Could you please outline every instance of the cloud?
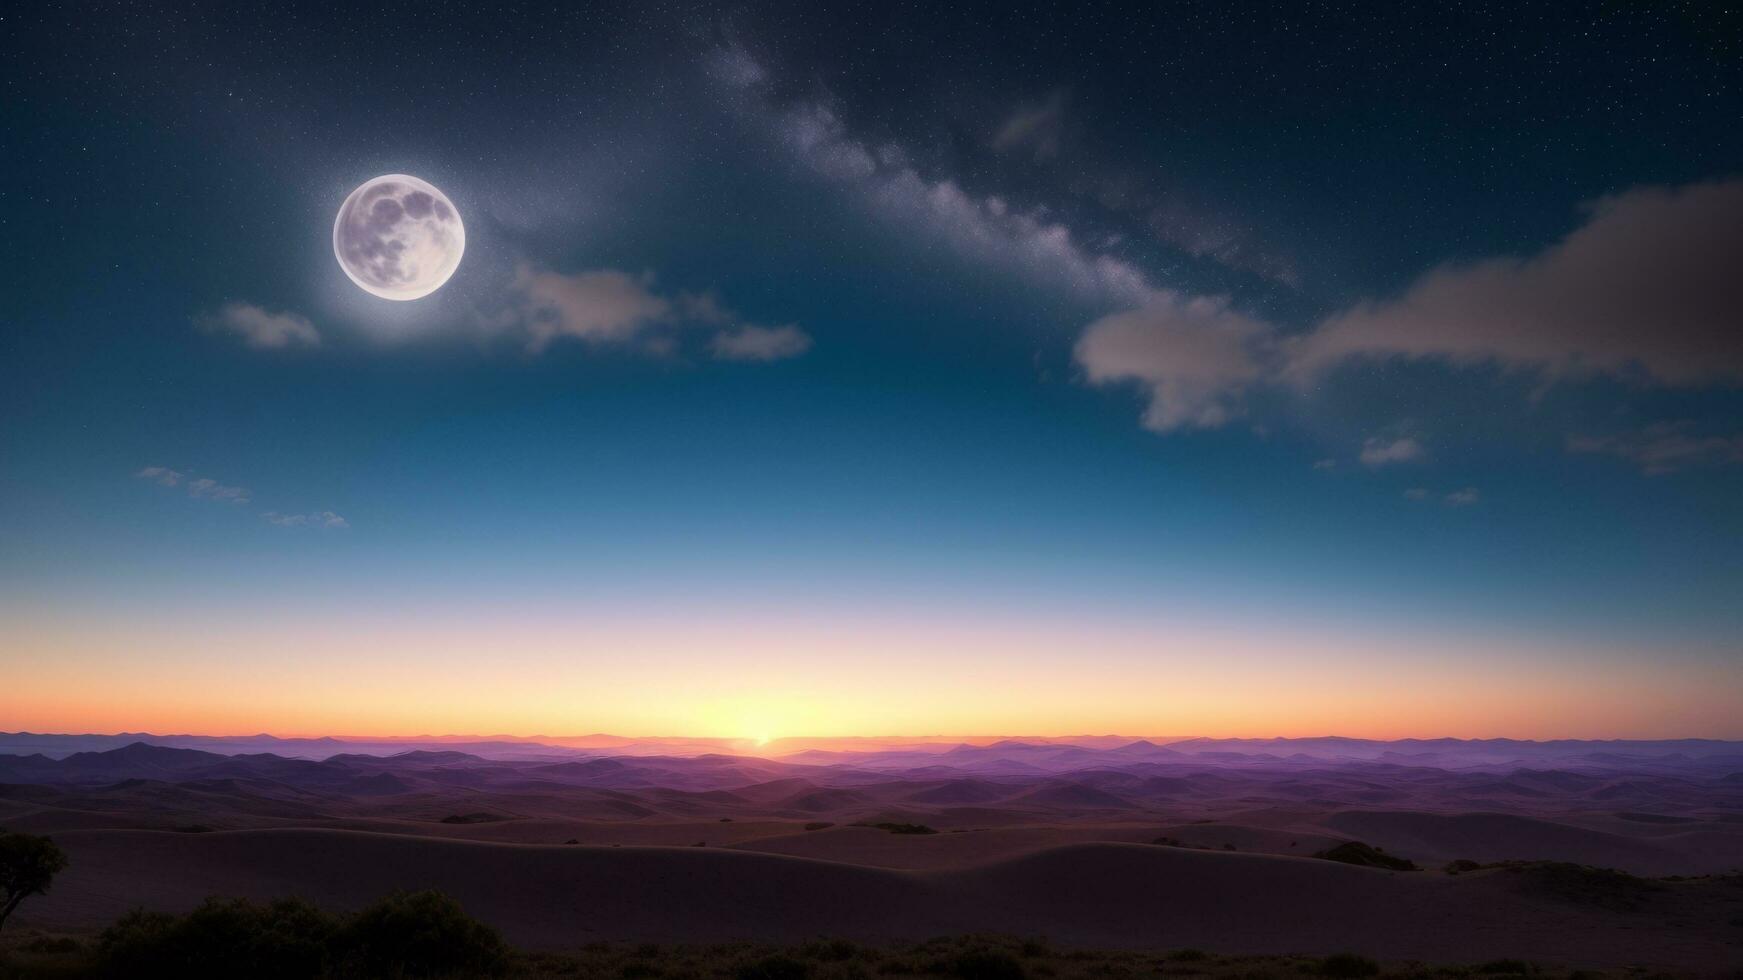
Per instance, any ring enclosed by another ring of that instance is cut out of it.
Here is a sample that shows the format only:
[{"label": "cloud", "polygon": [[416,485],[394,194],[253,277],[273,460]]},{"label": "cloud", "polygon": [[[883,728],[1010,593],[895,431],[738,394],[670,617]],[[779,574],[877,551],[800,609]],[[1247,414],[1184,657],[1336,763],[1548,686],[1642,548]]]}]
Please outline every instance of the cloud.
[{"label": "cloud", "polygon": [[1428,499],[1429,491],[1425,488],[1418,487],[1405,490],[1403,496],[1407,499],[1413,501],[1422,501]]},{"label": "cloud", "polygon": [[1413,437],[1390,438],[1386,437],[1371,437],[1365,441],[1359,455],[1360,463],[1370,467],[1377,467],[1392,464],[1419,460],[1425,455],[1424,450],[1420,443]]},{"label": "cloud", "polygon": [[715,358],[725,360],[752,361],[771,361],[797,357],[812,347],[812,340],[806,332],[794,325],[767,327],[748,324],[736,329],[721,331],[713,337],[710,347]]},{"label": "cloud", "polygon": [[310,347],[320,346],[321,335],[308,319],[290,312],[271,313],[258,306],[240,302],[230,302],[221,307],[216,313],[196,318],[196,324],[208,332],[233,334],[242,338],[248,346],[258,349],[283,349],[302,346]]},{"label": "cloud", "polygon": [[1442,266],[1421,277],[1397,299],[1361,304],[1331,317],[1288,347],[1291,373],[1309,379],[1351,358],[1434,358],[1458,365],[1490,364],[1541,371],[1552,378],[1598,374],[1641,379],[1670,387],[1743,382],[1743,279],[1736,256],[1743,255],[1743,179],[1670,188],[1640,187],[1590,205],[1588,221],[1552,247],[1527,258],[1502,257]]},{"label": "cloud", "polygon": [[723,305],[713,293],[680,292],[670,297],[655,291],[651,274],[634,275],[610,268],[567,274],[549,271],[522,261],[511,288],[511,305],[496,317],[485,320],[487,327],[516,330],[525,335],[527,352],[538,355],[558,339],[569,338],[599,345],[632,345],[650,356],[662,357],[677,354],[681,347],[675,332],[695,326],[716,327],[708,348],[717,360],[769,361],[799,356],[812,346],[812,337],[797,325],[767,327],[747,322]]},{"label": "cloud", "polygon": [[1335,469],[1337,466],[1337,460],[1330,458],[1323,458],[1314,462],[1312,468],[1316,470],[1326,471]]},{"label": "cloud", "polygon": [[1255,348],[1267,337],[1267,327],[1228,308],[1227,303],[1216,299],[1155,302],[1143,308],[1106,316],[1090,324],[1076,345],[1075,356],[1092,384],[1135,382],[1146,390],[1149,401],[1141,423],[1151,431],[1166,432],[1184,428],[1217,428],[1241,412],[1240,397],[1244,387],[1259,377],[1262,369]]},{"label": "cloud", "polygon": [[252,493],[246,488],[222,484],[209,478],[200,478],[187,483],[189,495],[198,498],[231,503],[248,503]]},{"label": "cloud", "polygon": [[1020,106],[1005,120],[991,141],[992,149],[1001,152],[1026,148],[1031,150],[1036,161],[1043,161],[1058,156],[1062,140],[1066,91],[1061,89],[1052,92],[1040,104]]},{"label": "cloud", "polygon": [[[1743,281],[1731,256],[1743,253],[1743,180],[1716,181],[1679,188],[1637,188],[1589,205],[1583,225],[1536,255],[1447,264],[1427,272],[1397,298],[1356,303],[1297,333],[1229,308],[1226,300],[1197,297],[1156,285],[1139,266],[1106,252],[1113,238],[1081,235],[1044,206],[1018,206],[1000,195],[972,193],[948,176],[927,176],[899,143],[875,144],[852,133],[826,99],[788,99],[764,66],[739,46],[715,50],[711,70],[728,98],[806,168],[850,191],[877,217],[935,234],[975,261],[1006,268],[1027,282],[1046,283],[1118,311],[1091,322],[1076,344],[1076,358],[1092,384],[1135,382],[1149,397],[1142,423],[1157,432],[1218,427],[1242,412],[1245,393],[1257,387],[1310,382],[1347,361],[1369,358],[1432,358],[1455,366],[1487,364],[1542,372],[1551,379],[1602,373],[1686,386],[1743,381]],[[1148,189],[1141,179],[1120,180],[1090,173],[1079,191],[1111,210],[1143,216],[1158,237],[1187,252],[1287,284],[1300,282],[1293,264],[1252,245],[1253,237],[1241,223],[1191,197]],[[995,150],[1044,146],[1062,119],[1063,95],[1016,111],[998,127]],[[1424,458],[1422,445],[1413,438],[1371,439],[1359,454],[1364,465],[1381,466]],[[1708,439],[1700,452],[1723,456],[1726,444]]]},{"label": "cloud", "polygon": [[231,503],[247,504],[252,494],[247,488],[222,484],[209,478],[188,479],[187,474],[162,466],[143,467],[134,474],[136,478],[149,480],[163,487],[177,487],[185,485],[188,495],[195,498]]},{"label": "cloud", "polygon": [[[975,262],[1006,268],[1027,282],[1049,284],[1096,304],[1125,311],[1092,322],[1076,345],[1076,356],[1092,383],[1137,382],[1150,396],[1143,424],[1156,431],[1218,427],[1241,412],[1240,391],[1267,373],[1261,357],[1274,340],[1274,328],[1234,311],[1223,297],[1196,297],[1155,285],[1136,265],[1093,247],[1044,207],[1019,207],[997,194],[973,194],[948,177],[926,177],[910,161],[911,155],[898,144],[873,145],[854,136],[832,108],[821,100],[776,101],[769,73],[740,47],[730,46],[716,51],[711,63],[714,76],[735,100],[805,167],[852,192],[874,215],[937,235]],[[1011,117],[1000,130],[1005,148],[1045,144],[1063,109],[1063,92]]]},{"label": "cloud", "polygon": [[330,529],[345,529],[351,527],[346,519],[331,511],[322,511],[305,514],[283,514],[271,511],[262,514],[262,518],[273,525],[284,527],[306,527]]},{"label": "cloud", "polygon": [[594,343],[626,342],[667,317],[672,309],[670,302],[652,292],[650,275],[634,276],[611,268],[568,275],[547,271],[523,263],[518,267],[514,283],[520,314],[518,320],[527,334],[528,352],[540,353],[555,339],[567,337]]},{"label": "cloud", "polygon": [[1688,422],[1658,424],[1622,434],[1603,436],[1574,436],[1567,441],[1567,450],[1572,453],[1612,455],[1638,465],[1647,476],[1658,476],[1693,467],[1743,464],[1743,435],[1702,435],[1692,432]]},{"label": "cloud", "polygon": [[[164,487],[185,486],[188,495],[193,498],[245,506],[251,503],[252,491],[243,487],[223,484],[211,478],[187,479],[186,474],[163,466],[148,466],[134,473],[136,478],[150,480]],[[260,516],[271,524],[286,527],[311,527],[341,529],[350,527],[345,518],[329,510],[300,514],[286,514],[275,511],[267,511]]]}]

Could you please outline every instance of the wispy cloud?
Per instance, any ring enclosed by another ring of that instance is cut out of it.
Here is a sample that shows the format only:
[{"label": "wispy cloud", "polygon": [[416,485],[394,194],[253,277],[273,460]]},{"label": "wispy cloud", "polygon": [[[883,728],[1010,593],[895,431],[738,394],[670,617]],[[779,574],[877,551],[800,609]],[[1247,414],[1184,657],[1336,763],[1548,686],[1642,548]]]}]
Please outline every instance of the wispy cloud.
[{"label": "wispy cloud", "polygon": [[1359,455],[1360,463],[1370,467],[1376,467],[1420,460],[1426,455],[1424,449],[1416,437],[1372,437],[1365,440]]},{"label": "wispy cloud", "polygon": [[215,480],[207,478],[203,478],[190,481],[187,485],[189,495],[198,498],[230,503],[248,503],[252,494],[247,488],[222,484]]},{"label": "wispy cloud", "polygon": [[[135,472],[134,477],[165,487],[182,488],[189,497],[245,507],[252,502],[253,491],[240,486],[225,484],[209,477],[191,478],[186,473],[163,466],[146,466]],[[262,519],[276,526],[342,529],[350,526],[346,519],[330,510],[285,514],[277,511],[267,511],[261,514]]]},{"label": "wispy cloud", "polygon": [[229,503],[244,504],[250,500],[250,491],[244,487],[222,484],[210,478],[189,479],[187,474],[167,467],[154,465],[142,468],[134,474],[135,478],[147,480],[164,487],[184,487],[189,497]]},{"label": "wispy cloud", "polygon": [[1690,422],[1656,424],[1624,433],[1601,436],[1573,436],[1567,442],[1568,452],[1616,456],[1637,465],[1646,475],[1659,476],[1689,468],[1743,464],[1743,435],[1703,435],[1694,431]]},{"label": "wispy cloud", "polygon": [[320,346],[321,334],[307,318],[287,311],[274,313],[252,304],[240,302],[230,302],[221,307],[217,312],[196,317],[196,325],[208,332],[230,334],[241,338],[248,346],[259,349],[278,349]]},{"label": "wispy cloud", "polygon": [[1454,507],[1462,507],[1474,505],[1480,501],[1480,492],[1475,488],[1468,487],[1448,493],[1443,497],[1443,501],[1446,505]]},{"label": "wispy cloud", "polygon": [[134,475],[138,478],[147,479],[167,487],[179,486],[186,474],[161,466],[148,466],[140,470]]},{"label": "wispy cloud", "polygon": [[[1480,502],[1481,496],[1477,488],[1468,487],[1440,495],[1440,502],[1448,507],[1458,508],[1472,506]],[[1435,496],[1435,492],[1423,487],[1413,487],[1402,492],[1405,499],[1417,502],[1427,501]]]},{"label": "wispy cloud", "polygon": [[813,339],[797,325],[768,327],[746,322],[710,293],[663,294],[656,289],[652,274],[633,275],[613,268],[562,274],[524,262],[518,267],[511,291],[512,305],[484,322],[491,329],[516,331],[524,336],[527,352],[539,355],[557,341],[567,339],[598,345],[633,346],[653,356],[669,356],[680,351],[679,333],[699,326],[714,331],[707,347],[716,359],[768,361],[797,356],[809,349]]},{"label": "wispy cloud", "polygon": [[721,331],[712,338],[710,349],[716,359],[765,362],[796,357],[806,352],[813,345],[810,336],[795,325],[767,327],[748,324],[738,328]]},{"label": "wispy cloud", "polygon": [[269,511],[262,514],[262,518],[268,522],[280,527],[301,528],[345,529],[351,527],[346,519],[331,511],[322,511],[305,514],[285,514]]}]

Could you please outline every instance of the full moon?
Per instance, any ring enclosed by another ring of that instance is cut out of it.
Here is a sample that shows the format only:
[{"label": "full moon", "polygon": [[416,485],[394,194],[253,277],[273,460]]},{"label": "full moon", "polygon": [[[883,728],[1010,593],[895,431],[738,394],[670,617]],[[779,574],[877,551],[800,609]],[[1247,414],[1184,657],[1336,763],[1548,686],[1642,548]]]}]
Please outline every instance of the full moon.
[{"label": "full moon", "polygon": [[465,248],[465,232],[459,213],[444,193],[424,180],[409,175],[391,174],[371,179],[355,189],[342,204],[334,224],[333,239],[334,253],[342,269],[357,286],[378,297],[401,301],[420,299],[440,288],[458,267]]}]

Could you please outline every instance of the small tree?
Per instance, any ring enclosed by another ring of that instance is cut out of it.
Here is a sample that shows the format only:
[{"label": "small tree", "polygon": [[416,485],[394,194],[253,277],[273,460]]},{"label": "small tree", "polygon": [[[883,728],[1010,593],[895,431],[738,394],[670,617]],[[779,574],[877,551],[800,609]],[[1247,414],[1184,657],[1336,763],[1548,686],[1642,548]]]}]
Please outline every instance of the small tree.
[{"label": "small tree", "polygon": [[46,892],[53,879],[67,864],[67,857],[48,837],[19,833],[0,832],[0,903],[0,927],[26,897]]}]

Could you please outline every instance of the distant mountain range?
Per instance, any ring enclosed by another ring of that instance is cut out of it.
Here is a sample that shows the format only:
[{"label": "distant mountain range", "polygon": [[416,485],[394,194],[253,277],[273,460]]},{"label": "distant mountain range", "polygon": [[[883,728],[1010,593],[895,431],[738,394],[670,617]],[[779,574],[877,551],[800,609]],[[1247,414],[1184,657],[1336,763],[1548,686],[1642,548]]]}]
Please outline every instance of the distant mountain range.
[{"label": "distant mountain range", "polygon": [[1496,767],[1549,763],[1597,766],[1679,762],[1743,766],[1743,741],[1700,739],[1653,740],[1369,739],[1338,737],[1284,738],[1141,738],[1118,736],[1046,737],[882,737],[777,739],[762,746],[750,740],[695,738],[636,738],[598,734],[582,736],[422,736],[386,738],[169,735],[142,733],[96,734],[0,733],[0,755],[37,755],[59,758],[141,744],[230,755],[268,753],[289,758],[319,760],[343,753],[385,756],[416,750],[455,751],[493,760],[549,761],[587,757],[695,756],[719,754],[757,757],[810,765],[851,765],[879,770],[935,764],[1011,766],[1016,770],[1064,771],[1114,760],[1193,760],[1231,765],[1262,765],[1366,761],[1451,768]]},{"label": "distant mountain range", "polygon": [[[1098,740],[1090,745],[1018,739],[852,751],[807,749],[779,758],[724,753],[658,754],[654,742],[587,750],[520,742],[355,743],[336,739],[270,741],[281,748],[321,752],[319,759],[272,752],[223,752],[138,741],[98,750],[0,755],[0,826],[34,832],[95,829],[210,830],[321,827],[554,843],[581,837],[658,836],[664,826],[714,838],[725,823],[737,834],[800,834],[795,847],[811,847],[810,828],[926,825],[942,832],[1034,827],[1135,826],[1138,841],[1159,837],[1292,854],[1349,833],[1422,855],[1554,858],[1662,873],[1708,873],[1743,865],[1743,744],[1710,741],[1596,742],[1293,740]],[[82,736],[9,736],[11,740],[45,738],[61,749]]]},{"label": "distant mountain range", "polygon": [[[622,745],[590,750],[522,741],[353,742],[337,739],[137,737],[119,746],[109,746],[118,736],[25,735],[0,735],[0,746],[15,751],[0,755],[0,782],[31,784],[93,784],[125,779],[264,777],[314,785],[378,770],[421,773],[467,771],[566,784],[622,787],[716,788],[790,776],[825,785],[848,785],[894,778],[951,781],[969,777],[1015,780],[1076,774],[1117,773],[1172,777],[1206,771],[1305,772],[1342,768],[1421,769],[1448,773],[1505,774],[1543,770],[1594,775],[1630,773],[1728,778],[1743,770],[1743,743],[1708,740],[1625,741],[1405,740],[1391,742],[1336,738],[1290,739],[1185,739],[1165,745],[1142,739],[1090,746],[1064,741],[999,740],[988,743],[850,751],[809,749],[778,757],[724,753],[660,754],[658,741],[637,742],[638,753],[624,754]],[[1081,801],[1101,797],[1079,793],[1065,795]]]}]

